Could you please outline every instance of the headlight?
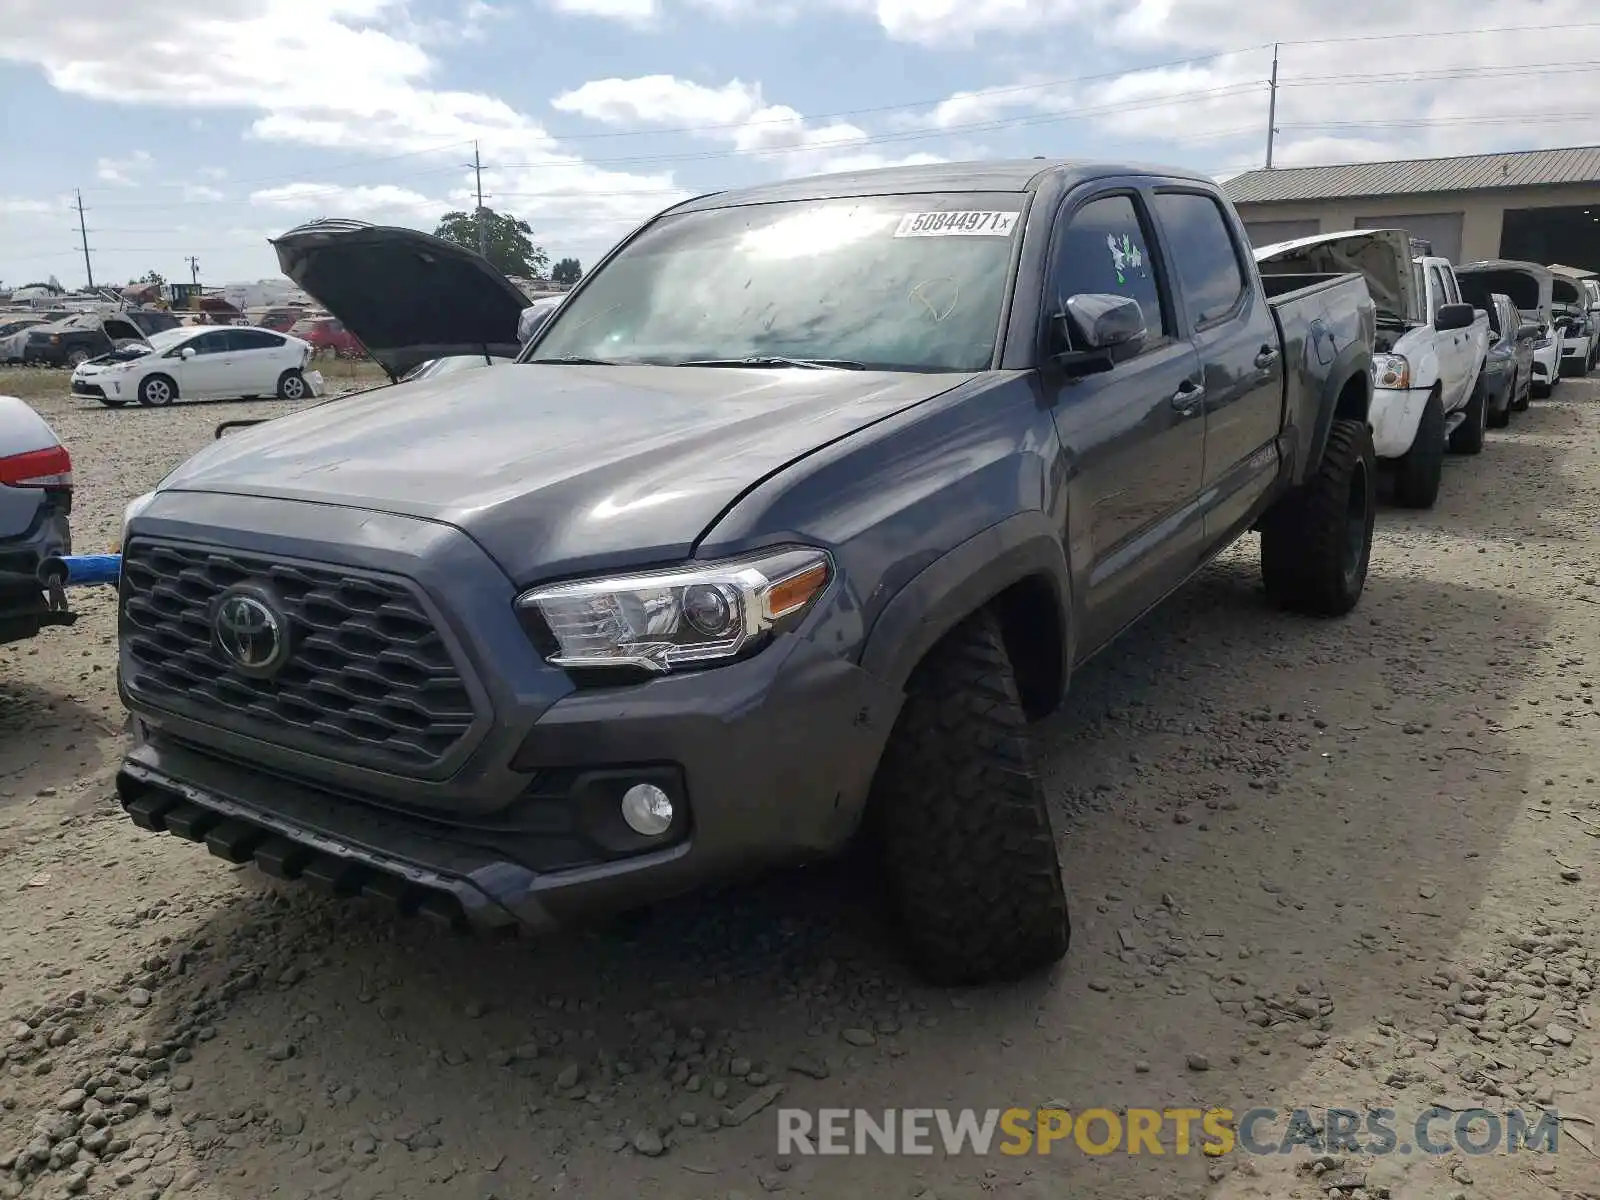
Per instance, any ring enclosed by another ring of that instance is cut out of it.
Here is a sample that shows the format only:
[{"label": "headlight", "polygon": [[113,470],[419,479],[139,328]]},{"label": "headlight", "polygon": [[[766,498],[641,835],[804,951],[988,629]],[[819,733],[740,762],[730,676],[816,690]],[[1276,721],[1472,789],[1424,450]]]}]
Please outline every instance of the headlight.
[{"label": "headlight", "polygon": [[1553,344],[1553,339],[1549,337],[1543,337],[1535,343],[1535,350],[1542,350],[1550,348]]},{"label": "headlight", "polygon": [[126,507],[119,535],[111,548],[111,553],[120,553],[126,543],[129,524],[153,502],[158,492],[151,491],[137,497]]},{"label": "headlight", "polygon": [[1373,355],[1372,362],[1374,379],[1377,387],[1392,389],[1408,389],[1411,385],[1410,369],[1409,362],[1404,356],[1380,353]]},{"label": "headlight", "polygon": [[547,658],[554,665],[573,668],[630,667],[664,673],[679,667],[728,660],[759,644],[762,637],[796,626],[830,581],[833,566],[827,553],[813,548],[784,548],[745,558],[685,566],[675,569],[556,585],[529,591],[518,598],[517,605],[542,617],[556,648]]}]

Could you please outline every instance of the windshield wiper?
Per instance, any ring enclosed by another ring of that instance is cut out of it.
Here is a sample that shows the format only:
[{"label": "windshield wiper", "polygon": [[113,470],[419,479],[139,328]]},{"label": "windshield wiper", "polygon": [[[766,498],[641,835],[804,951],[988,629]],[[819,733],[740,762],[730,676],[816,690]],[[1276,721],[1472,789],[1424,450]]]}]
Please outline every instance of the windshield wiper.
[{"label": "windshield wiper", "polygon": [[690,360],[676,364],[678,366],[729,367],[783,367],[805,369],[867,370],[866,365],[857,361],[841,359],[806,359],[777,356],[750,356],[741,358],[717,358]]},{"label": "windshield wiper", "polygon": [[532,358],[525,361],[529,364],[597,365],[629,365],[617,361],[574,355],[564,355],[559,356]]}]

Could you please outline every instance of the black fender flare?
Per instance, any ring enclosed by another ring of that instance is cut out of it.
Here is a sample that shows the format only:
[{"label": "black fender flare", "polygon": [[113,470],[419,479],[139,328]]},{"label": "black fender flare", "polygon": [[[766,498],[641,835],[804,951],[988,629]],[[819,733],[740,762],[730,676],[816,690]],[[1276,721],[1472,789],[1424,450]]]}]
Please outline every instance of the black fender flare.
[{"label": "black fender flare", "polygon": [[1363,418],[1369,414],[1372,395],[1370,355],[1367,347],[1359,343],[1350,343],[1337,355],[1329,369],[1320,399],[1315,423],[1304,461],[1298,463],[1293,482],[1297,485],[1305,483],[1316,471],[1320,465],[1337,411],[1341,395],[1352,379],[1359,377],[1363,383]]},{"label": "black fender flare", "polygon": [[1031,577],[1041,578],[1052,592],[1061,624],[1061,680],[1066,681],[1074,655],[1071,578],[1061,537],[1044,511],[1030,511],[1010,517],[989,527],[946,552],[905,584],[889,601],[868,630],[860,661],[862,668],[896,689],[903,688],[915,668],[929,650],[962,620],[1014,584]]}]

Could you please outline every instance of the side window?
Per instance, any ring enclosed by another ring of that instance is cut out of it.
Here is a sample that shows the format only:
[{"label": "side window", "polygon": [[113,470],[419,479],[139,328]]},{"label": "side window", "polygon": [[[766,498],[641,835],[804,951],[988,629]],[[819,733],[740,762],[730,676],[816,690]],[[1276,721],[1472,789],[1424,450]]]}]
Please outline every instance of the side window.
[{"label": "side window", "polygon": [[1433,312],[1437,313],[1438,307],[1451,302],[1449,291],[1446,285],[1445,276],[1438,266],[1430,266],[1428,269],[1432,285],[1431,289],[1434,294],[1435,301]]},{"label": "side window", "polygon": [[273,349],[282,345],[282,340],[273,334],[262,330],[249,328],[235,328],[228,334],[230,347],[236,351]]},{"label": "side window", "polygon": [[1212,197],[1198,193],[1164,192],[1155,196],[1155,207],[1180,286],[1182,302],[1192,324],[1196,329],[1227,315],[1235,307],[1246,287],[1246,278],[1239,261],[1239,253],[1223,212]]},{"label": "side window", "polygon": [[224,353],[229,349],[229,334],[222,329],[205,333],[186,344],[195,349],[197,355]]},{"label": "side window", "polygon": [[1112,195],[1093,200],[1076,210],[1059,236],[1049,278],[1047,309],[1052,313],[1063,311],[1066,301],[1076,295],[1096,293],[1124,296],[1138,301],[1147,328],[1146,349],[1170,337],[1170,329],[1164,315],[1156,269],[1150,257],[1146,227],[1130,195]]}]

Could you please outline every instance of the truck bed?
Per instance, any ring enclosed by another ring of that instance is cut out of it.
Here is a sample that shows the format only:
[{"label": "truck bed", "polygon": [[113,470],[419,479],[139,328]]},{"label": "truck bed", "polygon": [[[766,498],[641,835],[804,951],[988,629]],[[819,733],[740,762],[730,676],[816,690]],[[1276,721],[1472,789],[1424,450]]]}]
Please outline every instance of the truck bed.
[{"label": "truck bed", "polygon": [[1356,273],[1332,274],[1263,274],[1261,281],[1276,322],[1283,354],[1284,406],[1284,451],[1294,457],[1288,466],[1293,480],[1301,483],[1308,465],[1316,462],[1328,429],[1321,427],[1335,408],[1334,397],[1324,395],[1338,380],[1349,378],[1348,360],[1353,356],[1370,358],[1376,334],[1376,307],[1363,277]]}]

